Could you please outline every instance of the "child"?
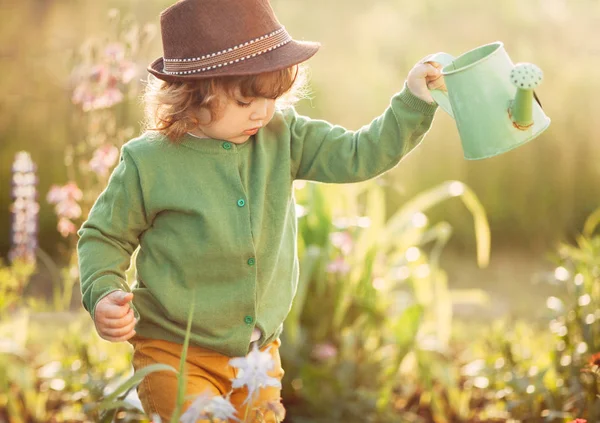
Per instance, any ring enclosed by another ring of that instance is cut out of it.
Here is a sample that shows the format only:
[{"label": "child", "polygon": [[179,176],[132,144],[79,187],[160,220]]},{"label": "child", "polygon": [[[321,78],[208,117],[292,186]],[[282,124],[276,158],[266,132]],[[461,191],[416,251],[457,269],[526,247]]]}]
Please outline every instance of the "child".
[{"label": "child", "polygon": [[[281,381],[283,374],[278,353],[280,330],[294,298],[299,271],[296,253],[296,221],[292,182],[297,179],[344,184],[370,179],[392,168],[417,145],[430,127],[436,107],[427,88],[445,88],[437,64],[419,62],[408,75],[405,87],[392,98],[390,107],[369,125],[354,132],[297,114],[293,108],[277,109],[276,100],[293,93],[300,83],[298,65],[317,53],[318,43],[294,41],[277,20],[267,0],[182,0],[160,14],[164,57],[153,62],[148,69],[152,75],[146,94],[150,130],[123,146],[121,160],[81,229],[78,247],[83,305],[90,312],[100,337],[113,342],[130,341],[134,347],[133,365],[136,370],[160,361],[178,368],[189,310],[194,302],[190,347],[187,359],[187,395],[209,391],[216,395],[228,393],[236,370],[227,364],[231,357],[247,355],[253,342],[271,354],[276,364],[270,375]],[[147,415],[157,414],[167,422],[175,406],[177,375],[165,371],[149,374],[137,389]],[[263,388],[252,407],[281,407],[279,387]],[[124,273],[136,247],[141,247],[136,259],[137,281],[132,291],[126,283]],[[245,415],[245,392],[234,392],[230,399],[241,417]]]}]

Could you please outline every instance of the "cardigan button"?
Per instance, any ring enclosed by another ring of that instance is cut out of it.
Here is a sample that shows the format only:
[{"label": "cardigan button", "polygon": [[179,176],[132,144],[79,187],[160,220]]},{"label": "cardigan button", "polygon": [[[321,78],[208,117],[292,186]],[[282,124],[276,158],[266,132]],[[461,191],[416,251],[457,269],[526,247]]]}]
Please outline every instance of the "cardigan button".
[{"label": "cardigan button", "polygon": [[247,264],[251,266],[253,266],[255,264],[255,260],[254,258],[250,258],[247,260]]},{"label": "cardigan button", "polygon": [[222,146],[225,150],[229,150],[233,147],[232,146],[230,142],[224,142],[222,145]]},{"label": "cardigan button", "polygon": [[237,205],[240,207],[242,207],[246,204],[245,203],[244,199],[240,199],[237,201]]},{"label": "cardigan button", "polygon": [[253,323],[254,319],[250,316],[245,316],[244,320],[246,324],[251,325]]}]

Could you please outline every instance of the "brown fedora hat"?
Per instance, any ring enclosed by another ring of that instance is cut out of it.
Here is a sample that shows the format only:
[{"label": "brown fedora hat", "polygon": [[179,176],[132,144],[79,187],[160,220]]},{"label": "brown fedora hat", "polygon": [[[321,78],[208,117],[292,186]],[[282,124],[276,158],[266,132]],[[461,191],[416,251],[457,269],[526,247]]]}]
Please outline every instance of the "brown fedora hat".
[{"label": "brown fedora hat", "polygon": [[181,0],[162,12],[160,18],[163,49],[163,56],[149,65],[148,71],[158,78],[166,81],[196,79],[220,76],[233,76],[255,74],[284,69],[307,60],[315,54],[320,47],[320,43],[295,41],[278,21],[270,5],[268,0]]}]

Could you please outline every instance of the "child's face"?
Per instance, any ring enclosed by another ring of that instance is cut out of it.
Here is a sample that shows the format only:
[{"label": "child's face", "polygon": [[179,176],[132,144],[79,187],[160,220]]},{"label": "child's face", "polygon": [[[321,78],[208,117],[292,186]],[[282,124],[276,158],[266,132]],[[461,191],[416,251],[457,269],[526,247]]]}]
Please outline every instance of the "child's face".
[{"label": "child's face", "polygon": [[262,127],[266,126],[273,117],[275,109],[275,99],[270,99],[258,97],[250,98],[243,97],[238,89],[234,93],[232,97],[220,92],[219,99],[220,109],[217,118],[211,122],[209,112],[205,109],[201,110],[199,117],[200,123],[197,130],[191,132],[195,135],[216,139],[229,141],[237,144],[244,143]]}]

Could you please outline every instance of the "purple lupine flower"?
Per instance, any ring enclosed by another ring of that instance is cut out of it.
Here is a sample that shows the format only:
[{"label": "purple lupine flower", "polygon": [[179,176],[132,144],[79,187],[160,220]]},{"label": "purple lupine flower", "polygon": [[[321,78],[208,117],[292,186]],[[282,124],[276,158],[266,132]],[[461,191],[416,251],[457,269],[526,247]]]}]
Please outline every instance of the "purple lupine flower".
[{"label": "purple lupine flower", "polygon": [[17,259],[23,259],[29,262],[35,263],[36,259],[36,252],[38,244],[37,237],[39,206],[36,200],[37,195],[36,188],[37,183],[36,170],[36,166],[29,153],[23,151],[16,154],[12,169],[12,196],[13,202],[11,206],[12,223],[11,228],[11,248],[8,255],[11,262]]}]

